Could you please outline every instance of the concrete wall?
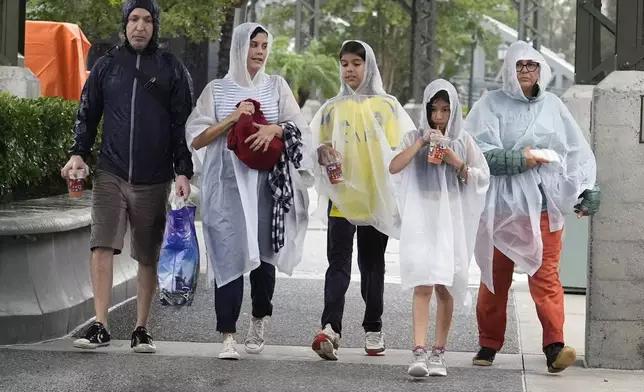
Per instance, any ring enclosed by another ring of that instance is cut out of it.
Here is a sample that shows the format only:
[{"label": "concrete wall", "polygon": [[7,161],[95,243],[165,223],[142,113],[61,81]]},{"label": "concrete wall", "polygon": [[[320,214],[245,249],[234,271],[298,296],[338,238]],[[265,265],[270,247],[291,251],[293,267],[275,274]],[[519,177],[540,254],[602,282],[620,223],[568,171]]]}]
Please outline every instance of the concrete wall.
[{"label": "concrete wall", "polygon": [[644,93],[644,72],[632,71],[614,71],[596,87],[593,96],[591,124],[598,170],[598,181],[602,188],[602,205],[591,226],[591,248],[587,303],[586,360],[589,366],[622,369],[644,369],[644,144],[640,143],[642,112],[642,97]]},{"label": "concrete wall", "polygon": [[[563,239],[563,247],[560,262],[560,278],[566,292],[586,293],[587,281],[589,252],[590,218],[577,219],[575,215],[568,215],[565,220]],[[575,85],[568,89],[561,98],[582,130],[587,141],[592,145],[592,141],[590,129],[592,100],[594,85]]]},{"label": "concrete wall", "polygon": [[[39,201],[17,203],[11,210],[0,210],[0,345],[33,342],[62,337],[94,316],[93,298],[89,259],[90,216],[89,199],[69,203],[71,208],[64,210],[66,199],[53,197],[50,203]],[[123,253],[115,258],[112,297],[112,306],[136,295],[136,281],[137,263],[129,257],[129,236],[128,232]],[[58,207],[58,211],[51,211]]]},{"label": "concrete wall", "polygon": [[574,85],[567,90],[560,98],[570,111],[572,115],[581,128],[587,140],[591,143],[591,134],[590,130],[591,124],[591,110],[594,86],[590,85]]},{"label": "concrete wall", "polygon": [[21,98],[36,98],[40,97],[40,81],[32,72],[29,68],[24,67],[4,66],[0,66],[0,92],[7,92]]}]

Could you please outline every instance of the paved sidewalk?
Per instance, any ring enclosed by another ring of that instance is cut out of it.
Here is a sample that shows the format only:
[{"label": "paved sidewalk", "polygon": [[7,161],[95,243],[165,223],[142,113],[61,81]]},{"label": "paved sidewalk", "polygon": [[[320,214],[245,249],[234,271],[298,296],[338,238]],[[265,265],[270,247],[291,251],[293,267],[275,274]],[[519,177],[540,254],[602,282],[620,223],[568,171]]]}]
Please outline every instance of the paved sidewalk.
[{"label": "paved sidewalk", "polygon": [[[629,391],[644,392],[644,372],[597,369],[589,369],[584,367],[585,341],[585,319],[586,299],[584,295],[566,294],[565,299],[566,320],[564,330],[567,343],[577,349],[578,361],[574,366],[559,375],[551,375],[547,371],[541,347],[542,331],[527,284],[527,274],[515,274],[513,288],[515,309],[519,325],[520,355],[515,355],[523,364],[523,376],[527,392],[566,390],[573,392],[579,391],[624,392]],[[326,227],[318,218],[311,217],[303,261],[294,274],[295,279],[322,279],[326,266]],[[398,241],[392,239],[389,244],[386,257],[387,265],[387,274],[386,279],[388,283],[399,283]],[[475,290],[480,278],[480,270],[473,264],[470,268],[470,284]],[[309,192],[311,213],[317,206],[317,197],[312,188]],[[463,364],[469,363],[470,354],[459,354],[465,357]],[[359,281],[359,274],[354,273],[351,281]],[[357,271],[355,247],[353,271]]]},{"label": "paved sidewalk", "polygon": [[0,390],[13,392],[60,391],[72,392],[81,391],[175,391],[206,392],[219,391],[242,392],[246,391],[261,392],[305,391],[310,392],[347,391],[420,391],[435,390],[443,392],[485,391],[523,392],[521,366],[518,356],[499,357],[499,367],[492,369],[468,368],[469,354],[451,354],[446,358],[452,365],[449,377],[420,380],[413,380],[405,374],[409,352],[392,350],[383,358],[366,357],[356,349],[344,353],[341,362],[320,361],[306,348],[270,346],[265,349],[266,353],[250,359],[245,353],[241,361],[233,362],[215,359],[220,346],[216,344],[188,344],[180,342],[159,342],[159,353],[155,355],[139,355],[130,353],[129,342],[120,341],[103,353],[79,353],[64,342],[57,348],[55,344],[24,350],[0,350]]},{"label": "paved sidewalk", "polygon": [[[249,317],[249,293],[247,281],[244,305],[239,323],[238,346],[243,359],[239,363],[217,360],[221,339],[216,332],[212,290],[202,279],[195,302],[191,308],[162,308],[155,299],[150,328],[156,338],[159,351],[156,355],[132,354],[128,340],[134,321],[136,301],[126,302],[111,313],[111,331],[115,340],[109,348],[84,353],[72,347],[70,337],[39,344],[0,348],[0,392],[66,391],[236,391],[284,392],[289,391],[422,391],[463,392],[467,391],[546,392],[556,391],[577,392],[644,392],[644,372],[628,372],[585,368],[583,360],[585,328],[585,296],[566,295],[566,317],[565,332],[568,344],[577,348],[579,359],[573,367],[558,375],[549,375],[541,349],[541,328],[529,292],[525,275],[515,275],[508,317],[507,343],[492,368],[477,368],[470,364],[477,346],[477,333],[474,307],[456,309],[447,358],[449,377],[416,381],[405,375],[411,355],[411,294],[400,291],[398,241],[391,240],[387,250],[387,261],[384,326],[388,347],[385,357],[366,357],[362,348],[364,336],[360,326],[364,305],[360,297],[355,252],[351,287],[348,294],[345,321],[346,332],[343,339],[338,363],[322,361],[311,351],[309,344],[318,326],[322,304],[323,282],[326,265],[326,233],[324,224],[312,217],[303,260],[290,279],[281,274],[276,286],[274,316],[269,323],[266,336],[269,344],[261,355],[248,355],[243,352],[243,341]],[[471,291],[475,299],[480,273],[474,264],[470,270]],[[206,268],[203,235],[199,234],[202,251],[202,273]],[[311,212],[317,199],[311,198]]]},{"label": "paved sidewalk", "polygon": [[545,359],[541,349],[542,330],[536,312],[527,284],[527,279],[523,275],[516,277],[516,281],[513,287],[519,326],[521,350],[523,354],[524,374],[527,392],[549,392],[553,391],[586,392],[644,392],[644,371],[626,371],[603,369],[586,368],[584,363],[585,345],[585,329],[586,299],[585,295],[565,294],[565,317],[564,334],[567,344],[575,348],[577,352],[578,359],[576,364],[561,374],[553,375],[547,373],[545,366]]}]

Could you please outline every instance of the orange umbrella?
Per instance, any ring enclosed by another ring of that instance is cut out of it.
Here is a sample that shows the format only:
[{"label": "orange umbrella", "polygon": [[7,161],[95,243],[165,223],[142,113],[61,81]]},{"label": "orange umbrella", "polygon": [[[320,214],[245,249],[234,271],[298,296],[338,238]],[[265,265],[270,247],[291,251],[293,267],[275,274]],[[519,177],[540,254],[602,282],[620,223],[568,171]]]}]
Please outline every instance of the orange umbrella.
[{"label": "orange umbrella", "polygon": [[42,96],[56,96],[71,100],[79,100],[83,86],[87,78],[88,74],[86,67],[86,61],[91,45],[77,24],[42,21],[27,21],[25,28],[25,64],[36,76],[40,81]]}]

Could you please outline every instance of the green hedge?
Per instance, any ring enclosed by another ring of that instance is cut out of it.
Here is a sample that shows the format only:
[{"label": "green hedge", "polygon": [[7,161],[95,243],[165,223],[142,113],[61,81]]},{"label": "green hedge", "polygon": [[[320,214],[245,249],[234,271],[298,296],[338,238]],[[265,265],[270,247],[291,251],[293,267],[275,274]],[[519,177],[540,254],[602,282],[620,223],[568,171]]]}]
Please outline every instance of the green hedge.
[{"label": "green hedge", "polygon": [[[73,143],[73,126],[79,101],[71,101],[60,98],[44,97],[36,99],[23,99],[4,93],[0,93],[0,202],[5,202],[58,195],[66,192],[66,185],[60,174],[60,170],[69,158],[69,149]],[[94,155],[88,164],[93,168]]]}]

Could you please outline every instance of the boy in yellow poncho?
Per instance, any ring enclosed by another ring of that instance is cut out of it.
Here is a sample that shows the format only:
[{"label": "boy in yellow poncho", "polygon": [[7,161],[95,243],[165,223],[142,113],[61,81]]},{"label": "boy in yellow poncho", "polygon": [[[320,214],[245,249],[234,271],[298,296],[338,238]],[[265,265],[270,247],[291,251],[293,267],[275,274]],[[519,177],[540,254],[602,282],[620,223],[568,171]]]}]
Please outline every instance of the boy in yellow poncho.
[{"label": "boy in yellow poncho", "polygon": [[[355,99],[347,99],[339,100],[327,106],[322,117],[320,129],[321,142],[337,151],[343,149],[342,160],[344,186],[337,189],[337,202],[333,203],[329,215],[331,217],[344,218],[359,222],[372,220],[372,211],[378,208],[378,204],[382,204],[378,190],[378,179],[385,175],[387,169],[383,163],[385,158],[381,149],[381,141],[378,136],[384,134],[389,148],[394,150],[400,141],[396,110],[399,103],[389,96],[372,96],[359,101]],[[333,144],[333,134],[337,123],[342,127],[335,133],[340,133]],[[338,142],[346,144],[342,147],[336,146]]]},{"label": "boy in yellow poncho", "polygon": [[358,263],[361,275],[361,291],[366,307],[362,325],[365,331],[365,352],[370,355],[381,355],[386,351],[382,326],[385,262],[385,252],[389,236],[397,237],[400,227],[393,182],[388,170],[389,161],[393,158],[393,150],[400,142],[402,134],[415,128],[413,123],[398,101],[384,91],[373,51],[365,42],[349,41],[344,43],[340,53],[342,83],[340,93],[321,108],[311,123],[315,146],[319,146],[314,158],[320,163],[316,167],[316,189],[320,197],[318,216],[328,221],[327,254],[329,265],[325,281],[325,304],[321,322],[322,328],[313,341],[312,348],[322,359],[337,360],[346,292],[350,284],[353,241],[357,232]]}]

